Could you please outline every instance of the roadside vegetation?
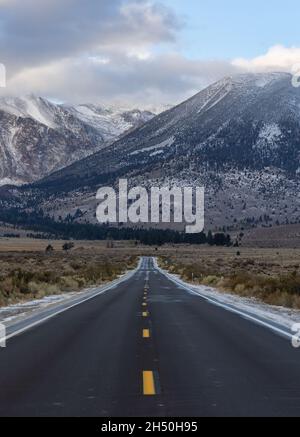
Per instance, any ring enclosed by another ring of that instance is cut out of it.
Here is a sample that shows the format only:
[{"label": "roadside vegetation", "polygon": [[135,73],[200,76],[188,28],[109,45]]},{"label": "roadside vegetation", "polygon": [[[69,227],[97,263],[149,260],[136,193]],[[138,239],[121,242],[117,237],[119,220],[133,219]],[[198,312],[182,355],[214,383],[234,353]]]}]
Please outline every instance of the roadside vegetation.
[{"label": "roadside vegetation", "polygon": [[265,249],[253,248],[179,244],[181,245],[169,244],[154,247],[139,244],[136,240],[130,241],[117,241],[110,239],[103,241],[69,241],[53,240],[2,238],[0,242],[0,306],[4,306],[22,301],[40,298],[48,295],[80,291],[86,288],[105,283],[114,279],[127,270],[135,268],[140,256],[153,256],[158,257],[162,266],[171,272],[178,274],[187,281],[214,287],[221,291],[258,299],[267,303],[286,307],[300,309],[300,249]]},{"label": "roadside vegetation", "polygon": [[254,298],[272,305],[296,309],[300,309],[300,276],[299,263],[298,259],[283,259],[280,252],[273,251],[273,259],[252,256],[248,257],[242,256],[241,252],[237,251],[234,256],[231,251],[231,256],[220,257],[220,253],[214,257],[211,256],[206,258],[203,253],[197,256],[195,252],[193,257],[189,256],[186,252],[186,256],[164,256],[159,259],[161,267],[172,273],[177,274],[184,280],[191,283],[206,285],[213,287],[221,291],[249,298]]},{"label": "roadside vegetation", "polygon": [[4,306],[27,300],[36,299],[49,295],[53,295],[68,292],[75,292],[95,285],[99,285],[113,280],[130,269],[133,269],[137,265],[138,257],[124,254],[111,254],[86,252],[78,250],[73,252],[56,253],[48,249],[47,253],[27,253],[1,254],[0,259],[0,306]]}]

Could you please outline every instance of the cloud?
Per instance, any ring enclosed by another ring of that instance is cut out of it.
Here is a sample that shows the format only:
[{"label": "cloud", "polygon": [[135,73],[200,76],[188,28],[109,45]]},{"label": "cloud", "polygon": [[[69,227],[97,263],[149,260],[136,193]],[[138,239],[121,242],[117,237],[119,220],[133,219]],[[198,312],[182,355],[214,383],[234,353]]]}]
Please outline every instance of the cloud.
[{"label": "cloud", "polygon": [[79,56],[84,53],[95,51],[108,51],[117,52],[163,42],[170,42],[175,40],[180,24],[172,11],[158,4],[144,0],[90,0],[86,2],[79,0],[12,0],[0,4],[0,44],[1,62],[5,63],[10,73],[14,74],[25,68],[31,68],[38,65],[48,64],[53,61],[57,61],[66,57]]},{"label": "cloud", "polygon": [[233,74],[237,72],[236,68],[225,61],[205,61],[189,60],[178,54],[167,53],[160,55],[139,56],[115,54],[107,58],[87,57],[66,59],[40,67],[26,70],[16,76],[11,82],[10,86],[16,94],[32,92],[33,88],[37,94],[55,98],[59,96],[62,100],[80,103],[85,101],[92,102],[116,103],[136,105],[146,107],[154,106],[163,103],[178,103],[196,93],[209,84],[221,78],[225,75]]},{"label": "cloud", "polygon": [[86,2],[79,0],[0,0],[0,62],[6,64],[7,76],[7,88],[0,93],[19,95],[33,93],[68,102],[120,103],[125,105],[146,107],[169,103],[173,104],[178,103],[196,93],[211,83],[225,76],[247,71],[258,72],[278,70],[291,71],[292,66],[300,63],[300,48],[293,47],[289,48],[279,45],[270,48],[264,55],[251,59],[242,58],[231,60],[190,59],[177,51],[178,45],[178,36],[183,25],[181,18],[175,15],[171,9],[164,6],[157,0],[90,0]]},{"label": "cloud", "polygon": [[42,0],[11,0],[1,5],[0,52],[8,72],[7,94],[24,94],[32,92],[65,101],[120,102],[129,104],[150,105],[164,103],[176,103],[195,93],[212,81],[232,72],[235,68],[227,62],[191,60],[175,52],[178,33],[182,26],[182,21],[171,10],[155,0],[89,0],[88,4],[79,0]]},{"label": "cloud", "polygon": [[300,48],[294,47],[285,47],[282,45],[275,45],[268,50],[266,54],[256,57],[252,59],[248,59],[240,58],[233,60],[232,65],[244,71],[257,72],[280,71],[293,72],[295,66],[300,63]]}]

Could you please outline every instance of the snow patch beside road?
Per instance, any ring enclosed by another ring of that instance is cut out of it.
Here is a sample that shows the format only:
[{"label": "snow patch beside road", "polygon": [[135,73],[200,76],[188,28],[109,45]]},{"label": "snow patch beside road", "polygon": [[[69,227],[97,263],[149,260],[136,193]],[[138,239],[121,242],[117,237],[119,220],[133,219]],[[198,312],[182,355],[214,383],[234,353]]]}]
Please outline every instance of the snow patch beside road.
[{"label": "snow patch beside road", "polygon": [[79,296],[85,292],[72,292],[56,295],[45,296],[44,298],[32,300],[0,308],[0,323],[9,323],[17,318],[22,317],[29,314],[33,311],[40,309],[43,309],[53,304],[56,304],[65,301],[74,297],[75,296]]}]

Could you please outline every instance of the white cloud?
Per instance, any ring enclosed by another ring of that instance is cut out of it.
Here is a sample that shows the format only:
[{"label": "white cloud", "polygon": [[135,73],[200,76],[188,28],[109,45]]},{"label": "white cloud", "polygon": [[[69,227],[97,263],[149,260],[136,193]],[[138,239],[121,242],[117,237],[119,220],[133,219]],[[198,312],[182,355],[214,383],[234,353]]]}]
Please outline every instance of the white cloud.
[{"label": "white cloud", "polygon": [[80,0],[43,0],[43,7],[40,7],[40,0],[15,0],[2,10],[3,37],[0,41],[0,54],[7,60],[8,80],[6,94],[19,94],[34,93],[67,101],[117,102],[136,104],[145,106],[179,102],[195,93],[212,81],[233,72],[234,68],[227,62],[191,60],[174,52],[177,35],[182,22],[170,9],[165,7],[156,0],[89,0],[88,7]]},{"label": "white cloud", "polygon": [[68,58],[42,66],[24,70],[18,74],[11,80],[8,88],[16,95],[33,92],[53,98],[59,98],[65,101],[74,102],[97,102],[129,104],[144,107],[156,106],[166,103],[178,103],[191,96],[209,84],[227,75],[233,74],[238,71],[229,62],[215,61],[206,61],[190,60],[178,54],[166,54],[161,55],[141,56],[128,57],[127,55],[113,54],[109,59],[94,57]]},{"label": "white cloud", "polygon": [[264,54],[253,59],[215,60],[190,59],[176,52],[178,33],[182,25],[181,19],[168,8],[161,5],[158,0],[91,0],[87,3],[80,0],[0,0],[1,29],[0,50],[1,61],[6,65],[7,75],[7,88],[0,90],[1,94],[18,94],[34,93],[56,99],[72,102],[89,102],[121,103],[127,105],[151,106],[169,103],[175,104],[193,95],[209,84],[225,76],[247,71],[260,72],[279,70],[291,71],[292,67],[300,63],[300,48],[279,45],[272,47]]},{"label": "white cloud", "polygon": [[172,11],[158,4],[153,0],[89,0],[88,3],[81,0],[15,0],[0,5],[1,27],[0,52],[1,56],[1,62],[5,63],[11,75],[19,72],[25,68],[31,68],[69,57],[80,56],[89,52],[98,54],[102,52],[119,52],[124,53],[135,49],[140,51],[157,44],[175,41],[176,33],[180,26],[179,21]]},{"label": "white cloud", "polygon": [[295,65],[300,64],[300,48],[296,47],[286,47],[282,45],[275,45],[268,50],[264,55],[259,56],[252,59],[248,59],[240,58],[233,60],[232,64],[236,67],[243,70],[253,72],[281,71],[289,72],[293,72]]}]

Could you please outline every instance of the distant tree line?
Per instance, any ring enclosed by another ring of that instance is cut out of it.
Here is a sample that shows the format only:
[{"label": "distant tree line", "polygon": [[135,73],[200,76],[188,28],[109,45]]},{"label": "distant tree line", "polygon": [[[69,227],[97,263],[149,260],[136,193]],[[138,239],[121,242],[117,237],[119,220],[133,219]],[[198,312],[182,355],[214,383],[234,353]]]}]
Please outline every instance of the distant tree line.
[{"label": "distant tree line", "polygon": [[4,233],[3,236],[5,238],[20,238],[20,234],[10,233]]},{"label": "distant tree line", "polygon": [[[220,246],[232,246],[230,235],[221,232],[214,234],[210,231],[208,233],[190,234],[173,230],[123,228],[114,228],[107,225],[100,225],[73,223],[59,222],[48,216],[44,215],[41,211],[37,212],[29,212],[21,211],[16,208],[0,211],[0,221],[12,224],[18,227],[26,228],[39,233],[37,238],[41,238],[41,233],[49,237],[67,240],[73,239],[76,240],[133,240],[145,245],[151,245],[160,246],[167,243],[176,244],[206,244]],[[32,234],[33,238],[36,235]]]}]

